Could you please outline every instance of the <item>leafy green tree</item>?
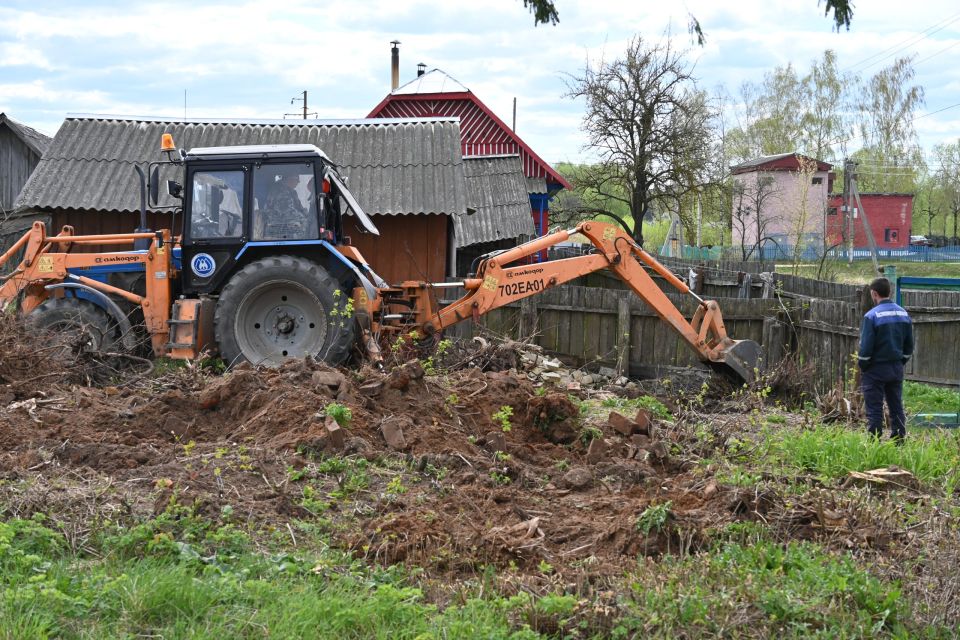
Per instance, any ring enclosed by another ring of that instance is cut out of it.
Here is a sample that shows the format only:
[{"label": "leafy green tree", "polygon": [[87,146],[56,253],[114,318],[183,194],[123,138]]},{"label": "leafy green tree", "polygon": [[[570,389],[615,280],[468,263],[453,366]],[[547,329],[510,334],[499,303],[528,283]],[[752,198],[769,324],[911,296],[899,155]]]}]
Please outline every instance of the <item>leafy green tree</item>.
[{"label": "leafy green tree", "polygon": [[[936,145],[933,150],[934,163],[933,170],[933,180],[935,187],[935,197],[939,202],[942,209],[952,222],[952,237],[958,237],[958,218],[960,218],[960,139],[956,142]],[[946,231],[943,235],[947,235]]]},{"label": "leafy green tree", "polygon": [[913,211],[913,219],[911,227],[911,235],[917,235],[925,232],[928,235],[934,235],[938,227],[937,222],[943,212],[943,200],[940,196],[939,190],[935,180],[932,176],[924,175],[917,181]]},{"label": "leafy green tree", "polygon": [[746,83],[741,87],[742,121],[730,134],[730,148],[733,160],[744,161],[764,155],[772,155],[796,151],[821,160],[833,161],[837,158],[835,150],[839,143],[847,138],[851,125],[845,114],[849,111],[846,87],[851,85],[852,79],[838,70],[835,51],[826,50],[821,59],[813,61],[809,72],[801,77],[790,63],[766,74],[760,84]]},{"label": "leafy green tree", "polygon": [[845,115],[847,101],[845,88],[851,81],[849,74],[843,74],[838,70],[836,53],[832,50],[825,50],[821,59],[814,62],[809,72],[802,80],[802,89],[804,112],[801,118],[801,125],[803,142],[801,147],[806,155],[820,160],[829,161],[836,161],[835,146],[846,138],[850,125]]},{"label": "leafy green tree", "polygon": [[923,87],[912,84],[915,74],[910,58],[899,58],[891,65],[881,70],[858,88],[857,109],[857,125],[864,147],[853,155],[860,163],[860,191],[914,192],[923,167],[923,155],[916,142],[916,133],[913,123],[916,111],[925,104]]},{"label": "leafy green tree", "polygon": [[740,90],[744,122],[730,133],[730,143],[734,160],[744,161],[764,155],[773,155],[797,150],[803,133],[803,89],[801,81],[792,65],[788,64],[767,73],[760,84],[744,83]]},{"label": "leafy green tree", "polygon": [[622,186],[602,174],[604,167],[584,164],[558,163],[555,168],[575,187],[572,191],[564,190],[557,195],[551,206],[551,222],[566,227],[573,227],[576,223],[589,219],[606,219],[632,230],[628,195],[623,190]]}]

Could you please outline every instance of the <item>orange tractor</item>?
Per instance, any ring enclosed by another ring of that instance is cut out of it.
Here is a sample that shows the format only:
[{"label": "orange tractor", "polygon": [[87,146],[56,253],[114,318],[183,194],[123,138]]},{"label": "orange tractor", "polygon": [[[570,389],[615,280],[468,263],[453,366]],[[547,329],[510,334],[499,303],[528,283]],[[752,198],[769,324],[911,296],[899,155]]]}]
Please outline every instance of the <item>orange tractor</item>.
[{"label": "orange tractor", "polygon": [[[689,344],[703,362],[752,381],[761,353],[756,342],[728,338],[717,302],[700,298],[619,228],[602,222],[584,222],[569,230],[555,232],[508,250],[491,253],[479,261],[475,276],[456,283],[403,282],[392,286],[382,280],[343,233],[341,219],[349,207],[367,233],[379,234],[326,154],[311,144],[176,149],[167,133],[161,145],[169,160],[151,164],[150,180],[141,168],[141,224],[134,233],[78,236],[69,225],[51,237],[39,221],[0,257],[0,269],[22,250],[21,262],[0,279],[0,308],[17,308],[37,328],[79,331],[84,348],[106,351],[135,348],[143,332],[133,326],[141,320],[155,356],[195,358],[203,351],[217,350],[226,361],[276,365],[286,358],[311,355],[336,365],[356,350],[375,362],[380,361],[380,345],[411,331],[429,337],[464,319],[477,319],[492,310],[603,268],[614,272]],[[183,203],[180,229],[154,231],[146,228],[146,196],[157,201],[159,164],[182,167],[184,182],[167,181],[167,191]],[[524,265],[522,260],[564,241],[577,232],[594,243],[593,254]],[[678,290],[698,298],[699,306],[691,321],[685,318],[645,270],[653,270]],[[465,287],[465,296],[441,308],[436,302],[438,288]],[[115,252],[85,253],[72,250],[85,245],[125,247]]]}]

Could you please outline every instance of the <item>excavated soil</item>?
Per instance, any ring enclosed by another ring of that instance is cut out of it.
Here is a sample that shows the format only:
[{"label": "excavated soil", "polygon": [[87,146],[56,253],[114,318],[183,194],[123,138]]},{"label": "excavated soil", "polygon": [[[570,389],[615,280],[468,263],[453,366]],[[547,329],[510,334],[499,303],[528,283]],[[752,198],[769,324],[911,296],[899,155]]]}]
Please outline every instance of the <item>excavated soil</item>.
[{"label": "excavated soil", "polygon": [[[61,523],[72,544],[82,546],[94,522],[134,520],[163,512],[173,499],[217,520],[229,504],[231,517],[267,534],[286,533],[296,545],[295,520],[322,522],[332,543],[372,562],[416,564],[433,576],[474,575],[491,565],[530,576],[543,576],[542,562],[585,581],[620,575],[627,561],[700,549],[718,527],[740,520],[765,519],[771,511],[790,512],[778,498],[723,485],[688,459],[683,435],[656,420],[637,435],[598,420],[602,438],[585,443],[577,404],[565,393],[543,393],[517,373],[466,369],[442,375],[426,375],[416,360],[389,372],[336,370],[306,359],[259,371],[244,365],[222,376],[187,368],[162,375],[122,374],[103,387],[64,383],[24,384],[8,375],[0,396],[0,502],[9,517],[45,512]],[[812,537],[822,528],[822,514],[797,511],[787,520],[791,537]],[[350,489],[350,471],[324,465],[332,456],[365,461],[366,482]],[[332,402],[349,408],[353,417],[339,430],[323,411]],[[665,521],[645,529],[638,520],[650,508],[670,502]],[[0,365],[0,372],[36,369]],[[305,495],[323,498],[319,511]]]}]

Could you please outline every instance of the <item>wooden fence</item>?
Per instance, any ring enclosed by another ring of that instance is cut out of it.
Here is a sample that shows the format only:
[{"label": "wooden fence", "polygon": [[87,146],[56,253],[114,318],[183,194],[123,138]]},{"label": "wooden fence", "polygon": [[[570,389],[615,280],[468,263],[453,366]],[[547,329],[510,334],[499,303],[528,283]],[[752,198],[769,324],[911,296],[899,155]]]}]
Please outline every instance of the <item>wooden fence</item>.
[{"label": "wooden fence", "polygon": [[[657,375],[666,367],[698,366],[697,358],[681,338],[644,303],[627,290],[564,285],[490,313],[482,318],[481,327],[496,334],[516,338],[527,336],[572,366],[610,366],[630,375],[644,377]],[[802,362],[812,364],[818,390],[852,383],[862,315],[868,307],[869,294],[862,288],[840,300],[779,296],[768,299],[719,299],[728,333],[736,339],[753,339],[763,347],[768,363],[775,363],[787,353],[796,353]],[[960,384],[960,292],[904,291],[904,304],[913,319],[917,348],[907,371],[907,379],[940,384]],[[690,296],[667,293],[671,300],[686,317],[691,317],[697,305]],[[471,337],[479,331],[468,321],[447,331],[457,337]]]},{"label": "wooden fence", "polygon": [[[484,316],[481,322],[483,328],[496,334],[516,338],[531,335],[535,342],[571,365],[609,366],[633,376],[655,376],[663,367],[696,365],[698,361],[686,343],[641,300],[628,291],[566,285],[550,289],[539,295],[505,307]],[[763,344],[771,321],[782,308],[776,299],[737,300],[723,309],[727,332],[739,339],[751,339]],[[667,294],[686,318],[693,315],[697,302],[689,296]],[[448,330],[449,334],[463,338],[474,336],[479,330],[468,321]]]}]

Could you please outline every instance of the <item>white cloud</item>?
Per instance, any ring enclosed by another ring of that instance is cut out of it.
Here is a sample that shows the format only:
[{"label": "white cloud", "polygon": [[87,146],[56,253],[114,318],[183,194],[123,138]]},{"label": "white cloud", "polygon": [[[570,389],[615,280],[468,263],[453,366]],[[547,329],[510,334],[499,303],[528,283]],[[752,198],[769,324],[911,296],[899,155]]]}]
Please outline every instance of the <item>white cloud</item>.
[{"label": "white cloud", "polygon": [[[926,86],[929,112],[954,103],[960,81],[960,45],[943,50],[960,39],[960,22],[955,0],[930,0],[908,12],[894,0],[875,0],[856,7],[851,31],[836,33],[816,0],[740,0],[734,5],[707,0],[677,3],[624,0],[559,0],[560,25],[535,27],[521,0],[486,0],[482,3],[453,3],[446,0],[328,0],[290,0],[279,5],[254,1],[200,3],[181,1],[146,4],[68,3],[0,8],[0,64],[5,70],[0,102],[25,122],[56,122],[56,110],[171,115],[183,114],[183,90],[187,88],[189,116],[278,117],[297,108],[288,101],[305,88],[322,117],[360,117],[378,103],[389,90],[389,40],[401,39],[401,81],[410,80],[417,61],[445,70],[472,90],[507,123],[516,96],[520,134],[543,158],[575,161],[582,156],[581,103],[564,98],[564,73],[577,74],[586,62],[619,56],[635,33],[656,41],[669,31],[677,48],[689,49],[703,88],[711,90],[722,83],[735,96],[744,81],[757,81],[776,65],[792,62],[801,73],[826,48],[836,49],[843,68],[878,53],[875,71],[901,53],[933,58],[917,67],[917,81]],[[957,109],[917,121],[923,144],[958,134]],[[697,16],[707,35],[706,47],[694,47],[686,30],[689,12]]]},{"label": "white cloud", "polygon": [[103,91],[96,90],[78,91],[54,89],[48,86],[45,82],[39,80],[27,83],[12,83],[0,84],[0,96],[9,101],[22,100],[31,100],[45,103],[80,104],[101,107],[109,105],[111,102]]},{"label": "white cloud", "polygon": [[32,47],[20,42],[4,42],[0,44],[0,67],[24,66],[29,67],[35,67],[40,69],[49,70],[53,68],[51,64],[42,51],[36,47]]}]

